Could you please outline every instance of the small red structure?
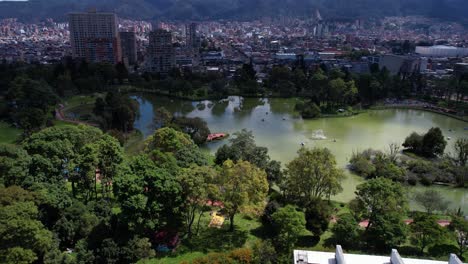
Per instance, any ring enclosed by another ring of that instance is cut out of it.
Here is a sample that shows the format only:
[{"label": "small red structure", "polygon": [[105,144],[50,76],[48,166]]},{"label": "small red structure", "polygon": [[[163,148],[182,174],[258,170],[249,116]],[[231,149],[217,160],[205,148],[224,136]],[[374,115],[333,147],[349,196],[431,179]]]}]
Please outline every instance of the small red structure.
[{"label": "small red structure", "polygon": [[207,138],[207,142],[208,141],[220,140],[225,138],[229,135],[225,133],[216,133],[214,134],[209,134]]}]

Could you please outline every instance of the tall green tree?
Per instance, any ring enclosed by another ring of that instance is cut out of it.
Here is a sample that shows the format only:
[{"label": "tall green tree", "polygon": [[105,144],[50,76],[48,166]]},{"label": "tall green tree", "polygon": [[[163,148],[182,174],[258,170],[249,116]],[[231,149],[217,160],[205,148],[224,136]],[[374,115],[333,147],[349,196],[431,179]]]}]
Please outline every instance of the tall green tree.
[{"label": "tall green tree", "polygon": [[329,222],[331,217],[332,209],[328,202],[320,199],[315,199],[317,200],[310,201],[307,206],[305,210],[306,225],[306,229],[313,233],[314,236],[318,237],[324,233],[328,228]]},{"label": "tall green tree", "polygon": [[232,138],[230,138],[230,145],[224,145],[216,151],[216,156],[215,163],[220,165],[224,163],[228,159],[235,161],[241,160],[248,161],[258,167],[265,169],[270,161],[270,157],[268,155],[268,149],[264,147],[260,147],[255,144],[254,136],[252,132],[245,129],[241,130],[241,131],[234,133]]},{"label": "tall green tree", "polygon": [[276,212],[272,216],[277,235],[276,239],[277,244],[277,248],[284,252],[290,252],[294,246],[297,242],[301,234],[305,231],[305,226],[306,222],[303,211],[298,211],[295,207],[291,205],[287,205],[286,207],[281,208]]},{"label": "tall green tree", "polygon": [[184,214],[187,231],[189,238],[192,234],[192,227],[195,221],[196,217],[200,220],[204,207],[208,200],[212,197],[215,190],[214,180],[217,175],[216,171],[210,167],[206,166],[201,167],[195,165],[191,167],[181,170],[177,178],[182,188],[182,194],[185,199],[185,209]]},{"label": "tall green tree", "polygon": [[154,150],[158,150],[162,152],[169,152],[174,153],[179,150],[183,148],[194,144],[188,135],[178,131],[172,128],[165,127],[160,129],[159,129],[151,136],[146,140],[146,151],[150,152]]},{"label": "tall green tree", "polygon": [[345,176],[342,170],[337,168],[335,158],[331,152],[327,149],[316,148],[312,149],[302,148],[298,151],[298,156],[289,163],[287,165],[286,176],[283,186],[286,197],[303,205],[309,204],[307,203],[316,199],[329,198],[342,190],[341,183]]},{"label": "tall green tree", "polygon": [[6,98],[11,102],[9,111],[10,115],[25,131],[26,135],[28,135],[44,126],[47,119],[50,115],[53,106],[57,103],[58,99],[57,95],[52,90],[50,86],[44,81],[37,81],[25,76],[18,76],[10,83]]},{"label": "tall green tree", "polygon": [[360,239],[359,237],[360,233],[359,226],[358,222],[352,214],[343,214],[338,217],[337,224],[333,225],[332,232],[333,234],[332,239],[335,244],[339,244],[345,248],[358,248]]},{"label": "tall green tree", "polygon": [[376,251],[383,251],[398,245],[404,241],[406,237],[406,227],[403,221],[403,216],[406,212],[408,207],[407,199],[404,191],[401,185],[385,178],[381,177],[369,180],[357,187],[356,196],[356,212],[364,219],[368,219],[368,223],[365,229],[364,238],[373,246]]},{"label": "tall green tree", "polygon": [[16,185],[22,186],[25,182],[29,175],[29,167],[31,164],[31,158],[26,151],[19,147],[10,145],[0,144],[0,183],[7,187],[9,186]]},{"label": "tall green tree", "polygon": [[34,202],[17,198],[15,199],[3,200],[3,204],[0,208],[0,259],[2,263],[11,263],[15,260],[21,263],[31,263],[36,259],[41,259],[51,248],[53,244],[52,234],[39,220],[39,211]]},{"label": "tall green tree", "polygon": [[176,178],[166,170],[157,166],[147,155],[139,155],[132,158],[128,163],[119,167],[118,172],[113,182],[113,188],[114,194],[117,200],[121,205],[122,212],[121,217],[128,225],[130,229],[139,232],[156,231],[165,226],[174,227],[181,227],[181,223],[184,201],[182,194],[182,188]]},{"label": "tall green tree", "polygon": [[447,209],[449,205],[449,201],[445,200],[445,199],[441,194],[441,193],[435,190],[431,190],[429,189],[415,194],[414,199],[418,204],[425,208],[425,209],[428,214],[432,214],[435,211],[443,212]]},{"label": "tall green tree", "polygon": [[468,163],[468,138],[460,138],[455,142],[454,151],[454,158],[453,158],[458,165],[464,167],[462,166],[466,166]]},{"label": "tall green tree", "polygon": [[425,249],[429,246],[438,242],[443,238],[444,232],[443,228],[437,223],[437,217],[430,215],[418,214],[410,225],[411,239],[413,243],[419,247],[421,254],[423,254]]},{"label": "tall green tree", "polygon": [[241,208],[250,205],[258,205],[265,199],[268,192],[268,186],[267,177],[265,171],[259,168],[247,161],[239,161],[236,163],[230,160],[226,160],[223,164],[222,170],[218,180],[221,200],[222,200],[229,216],[230,222],[230,230],[234,231],[234,218]]}]

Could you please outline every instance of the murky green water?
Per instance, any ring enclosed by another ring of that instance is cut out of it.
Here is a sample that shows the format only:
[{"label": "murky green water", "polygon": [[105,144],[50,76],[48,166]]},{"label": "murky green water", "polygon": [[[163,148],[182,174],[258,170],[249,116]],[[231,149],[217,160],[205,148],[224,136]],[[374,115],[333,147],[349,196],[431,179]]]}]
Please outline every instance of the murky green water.
[{"label": "murky green water", "polygon": [[[155,108],[163,106],[177,115],[185,115],[189,117],[201,117],[207,122],[211,131],[232,133],[244,128],[253,131],[257,144],[268,147],[271,157],[284,163],[293,159],[302,142],[309,147],[317,146],[329,148],[336,157],[339,166],[345,167],[353,151],[363,150],[369,148],[384,150],[392,142],[401,144],[407,135],[414,131],[422,133],[433,127],[440,127],[446,137],[451,138],[445,151],[451,151],[455,140],[461,137],[468,137],[468,130],[464,130],[468,123],[444,116],[428,112],[413,110],[384,110],[372,111],[352,117],[342,118],[325,118],[314,120],[304,120],[293,113],[295,99],[263,99],[232,97],[226,100],[193,102],[174,99],[153,95],[140,95],[135,97],[140,101],[140,118],[135,122],[135,127],[141,130],[147,136],[153,132],[152,122]],[[435,188],[443,193],[452,203],[452,208],[460,207],[468,214],[468,190],[434,186],[428,188]],[[344,191],[333,199],[340,201],[348,201],[354,197],[355,187],[364,180],[347,172],[348,176],[343,183]],[[206,148],[213,152],[225,142],[207,143]],[[410,187],[410,193],[424,187]],[[323,135],[327,138],[319,140]]]}]

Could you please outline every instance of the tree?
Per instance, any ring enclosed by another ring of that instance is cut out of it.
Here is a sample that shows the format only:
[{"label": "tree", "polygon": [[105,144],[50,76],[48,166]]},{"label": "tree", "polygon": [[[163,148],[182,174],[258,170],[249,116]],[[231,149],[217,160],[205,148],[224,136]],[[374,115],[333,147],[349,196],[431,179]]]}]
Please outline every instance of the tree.
[{"label": "tree", "polygon": [[279,184],[281,181],[283,177],[283,173],[281,169],[281,163],[277,161],[273,160],[269,162],[269,163],[265,170],[265,171],[267,174],[267,179],[271,188],[274,184]]},{"label": "tree", "polygon": [[423,136],[415,132],[414,132],[407,137],[402,145],[406,148],[411,150],[416,153],[419,153],[422,149],[422,142]]},{"label": "tree", "polygon": [[447,143],[444,137],[440,128],[436,127],[437,128],[432,128],[423,136],[422,143],[422,153],[429,157],[432,156],[443,155]]},{"label": "tree", "polygon": [[29,107],[19,110],[14,116],[19,126],[23,129],[26,136],[30,135],[34,132],[40,130],[45,124],[47,120],[47,114],[42,110],[38,108]]},{"label": "tree", "polygon": [[109,188],[112,184],[113,179],[117,172],[118,166],[122,163],[123,159],[123,150],[118,141],[113,137],[109,135],[105,134],[96,142],[97,158],[98,161],[97,165],[99,169],[101,178],[101,182],[103,190],[103,194],[107,196]]},{"label": "tree", "polygon": [[468,248],[468,221],[467,221],[461,217],[456,216],[452,218],[452,221],[449,227],[454,233],[456,238],[456,241],[459,247],[459,256],[462,257],[465,252]]},{"label": "tree", "polygon": [[332,239],[335,244],[339,244],[345,248],[356,248],[359,240],[359,227],[358,222],[353,215],[349,214],[343,214],[338,217],[337,223],[333,226],[332,231],[333,235]]},{"label": "tree", "polygon": [[328,202],[319,199],[315,199],[317,200],[310,201],[305,210],[306,225],[306,229],[315,234],[313,235],[318,237],[324,233],[328,228],[332,210]]},{"label": "tree", "polygon": [[236,163],[230,160],[226,160],[223,164],[219,179],[220,195],[230,219],[230,230],[234,231],[234,217],[242,207],[252,205],[257,205],[265,199],[268,192],[268,186],[267,177],[265,171],[259,168],[247,161],[239,161]]},{"label": "tree", "polygon": [[306,220],[303,212],[299,211],[292,205],[288,205],[285,207],[281,208],[275,213],[272,216],[277,234],[276,240],[278,249],[283,252],[289,252],[293,248],[299,237],[305,229]]},{"label": "tree", "polygon": [[277,263],[277,254],[275,249],[272,243],[268,240],[264,241],[260,240],[257,240],[254,244],[252,248],[253,258],[252,263],[257,264],[272,264]]},{"label": "tree", "polygon": [[441,131],[437,126],[436,128],[431,128],[428,132],[423,135],[420,135],[414,132],[404,140],[403,146],[408,149],[419,155],[427,157],[439,156],[443,154],[447,144]]},{"label": "tree", "polygon": [[417,214],[410,226],[411,238],[412,242],[420,248],[421,255],[424,253],[425,248],[440,241],[443,236],[444,232],[441,226],[437,222],[437,218],[431,215]]},{"label": "tree", "polygon": [[133,125],[137,114],[139,110],[138,107],[138,103],[127,95],[121,94],[114,92],[108,92],[104,100],[101,98],[97,98],[95,104],[93,111],[95,115],[101,117],[103,121],[101,124],[101,127],[106,130],[111,128],[116,129],[125,133],[129,131],[133,130]]},{"label": "tree", "polygon": [[397,247],[406,241],[407,235],[407,227],[403,220],[402,215],[398,213],[394,212],[388,212],[385,214],[378,215],[374,217],[373,224],[366,229],[363,234],[363,238],[366,242],[368,247],[380,253],[387,252],[391,249]]},{"label": "tree", "polygon": [[164,127],[156,131],[154,135],[150,136],[146,141],[146,151],[150,152],[154,150],[159,150],[163,152],[169,152],[174,153],[179,150],[183,148],[194,144],[188,135],[178,131],[172,128]]},{"label": "tree", "polygon": [[29,167],[31,163],[31,158],[25,150],[20,147],[2,144],[0,144],[0,182],[6,187],[14,185],[22,186],[26,179],[29,175]]},{"label": "tree", "polygon": [[205,204],[212,194],[214,187],[214,180],[217,174],[215,170],[207,166],[201,167],[195,165],[189,168],[181,170],[177,178],[182,188],[182,194],[185,199],[185,209],[184,213],[185,219],[185,223],[187,227],[187,233],[189,237],[192,235],[192,227],[197,216],[199,220],[200,220]]},{"label": "tree", "polygon": [[156,253],[152,246],[151,241],[147,238],[141,238],[135,235],[132,239],[128,241],[127,245],[121,249],[121,259],[124,259],[126,263],[135,263],[141,260],[155,257]]},{"label": "tree", "polygon": [[128,224],[130,230],[141,232],[155,231],[166,226],[173,227],[177,227],[181,225],[181,221],[184,201],[182,194],[182,189],[175,177],[166,170],[157,166],[147,155],[140,155],[133,158],[126,164],[119,167],[117,175],[114,180],[113,185],[114,194],[117,200],[121,205],[122,215],[123,220]]},{"label": "tree", "polygon": [[26,249],[19,247],[12,247],[14,248],[9,248],[5,250],[0,250],[0,259],[2,263],[7,264],[31,264],[38,259],[36,255],[32,250]]},{"label": "tree", "polygon": [[0,256],[5,260],[1,263],[17,261],[24,263],[31,263],[37,258],[42,258],[47,251],[52,247],[52,233],[45,228],[43,224],[39,220],[39,212],[37,206],[31,201],[20,201],[13,201],[0,207]]},{"label": "tree", "polygon": [[456,163],[457,164],[462,167],[467,165],[468,163],[468,138],[459,138],[455,143],[454,147],[455,153],[454,159]]},{"label": "tree", "polygon": [[364,233],[365,239],[373,244],[376,250],[386,250],[401,243],[405,239],[406,235],[405,225],[402,218],[407,210],[407,201],[404,190],[399,183],[392,182],[390,179],[379,177],[368,181],[358,186],[356,193],[356,211],[363,219],[368,219],[368,223]]},{"label": "tree", "polygon": [[346,83],[343,79],[339,78],[329,81],[328,87],[329,85],[329,95],[330,103],[339,103],[343,101],[343,94],[345,93],[346,87]]},{"label": "tree", "polygon": [[167,110],[167,109],[163,107],[160,107],[155,110],[155,114],[154,121],[156,124],[156,128],[158,129],[168,125],[172,122],[173,118],[173,117],[172,113]]},{"label": "tree", "polygon": [[298,157],[287,164],[287,168],[284,186],[285,196],[305,206],[311,200],[326,198],[336,194],[342,190],[341,186],[341,182],[345,177],[342,170],[337,168],[335,158],[328,149],[315,148],[313,149],[301,148],[298,152]]},{"label": "tree", "polygon": [[230,146],[224,145],[216,151],[216,156],[215,163],[221,165],[225,161],[229,159],[233,161],[243,160],[248,161],[258,167],[264,169],[266,168],[270,159],[268,155],[268,148],[256,146],[254,138],[253,133],[244,129],[242,131],[234,133],[233,137],[230,140]]},{"label": "tree", "polygon": [[194,145],[189,145],[181,148],[174,153],[174,158],[178,161],[176,161],[178,166],[182,168],[187,168],[194,164],[200,166],[204,166],[208,164],[208,159],[207,154],[202,151],[198,146],[193,144]]},{"label": "tree", "polygon": [[105,238],[102,242],[100,247],[96,251],[99,264],[100,263],[114,264],[118,263],[118,261],[120,257],[120,248],[114,240],[110,238]]},{"label": "tree", "polygon": [[80,153],[83,147],[92,142],[96,142],[103,134],[99,129],[87,126],[81,125],[79,126],[52,127],[39,131],[28,138],[21,144],[31,157],[32,160],[29,172],[35,182],[46,182],[50,183],[63,182],[65,177],[69,177],[69,173],[75,170]]},{"label": "tree", "polygon": [[26,135],[30,135],[34,131],[40,128],[44,125],[52,107],[57,103],[58,98],[47,83],[43,81],[36,81],[24,76],[18,76],[10,83],[8,92],[6,97],[10,102],[9,114],[25,131]]},{"label": "tree", "polygon": [[435,211],[439,211],[442,212],[446,210],[448,207],[450,202],[446,201],[442,195],[438,191],[429,189],[415,194],[414,199],[418,204],[425,208],[425,209],[428,214],[432,214],[434,210]]},{"label": "tree", "polygon": [[174,120],[174,124],[179,127],[180,127],[183,132],[189,134],[192,139],[195,143],[199,145],[205,143],[210,132],[206,122],[202,119],[198,117],[194,118],[180,117]]}]

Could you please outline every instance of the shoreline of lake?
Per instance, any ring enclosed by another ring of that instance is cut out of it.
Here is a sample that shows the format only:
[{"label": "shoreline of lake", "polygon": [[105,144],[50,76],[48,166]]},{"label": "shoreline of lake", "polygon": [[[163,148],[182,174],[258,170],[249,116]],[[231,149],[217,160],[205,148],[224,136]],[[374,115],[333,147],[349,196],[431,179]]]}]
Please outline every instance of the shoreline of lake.
[{"label": "shoreline of lake", "polygon": [[[395,141],[403,142],[406,137],[413,132],[422,133],[435,126],[441,127],[445,135],[452,138],[447,147],[446,152],[452,151],[454,141],[458,138],[468,136],[468,131],[462,130],[467,124],[463,121],[451,118],[435,113],[413,109],[395,109],[367,110],[362,113],[345,118],[332,118],[304,119],[294,114],[295,98],[247,98],[231,96],[222,100],[208,100],[194,101],[180,100],[152,94],[138,94],[132,95],[140,104],[140,116],[135,123],[135,128],[142,130],[145,136],[152,134],[151,124],[154,117],[154,111],[160,107],[164,107],[169,111],[178,115],[190,117],[199,117],[205,120],[213,133],[222,132],[231,134],[244,128],[253,131],[257,145],[267,147],[272,159],[280,161],[284,164],[293,159],[302,142],[309,147],[328,147],[336,157],[338,166],[344,169],[348,163],[353,151],[361,151],[368,148],[383,150],[391,143]],[[468,195],[464,188],[450,189],[438,186],[425,187],[426,188],[436,188],[444,193],[447,199],[451,200],[454,207],[462,207],[463,211],[468,211]],[[347,178],[343,183],[344,191],[332,199],[342,202],[347,202],[353,198],[356,186],[365,181],[360,177],[346,171]],[[213,154],[226,141],[218,141],[201,147]],[[327,139],[315,139],[313,134],[320,130]],[[409,187],[415,190],[419,188]]]}]

